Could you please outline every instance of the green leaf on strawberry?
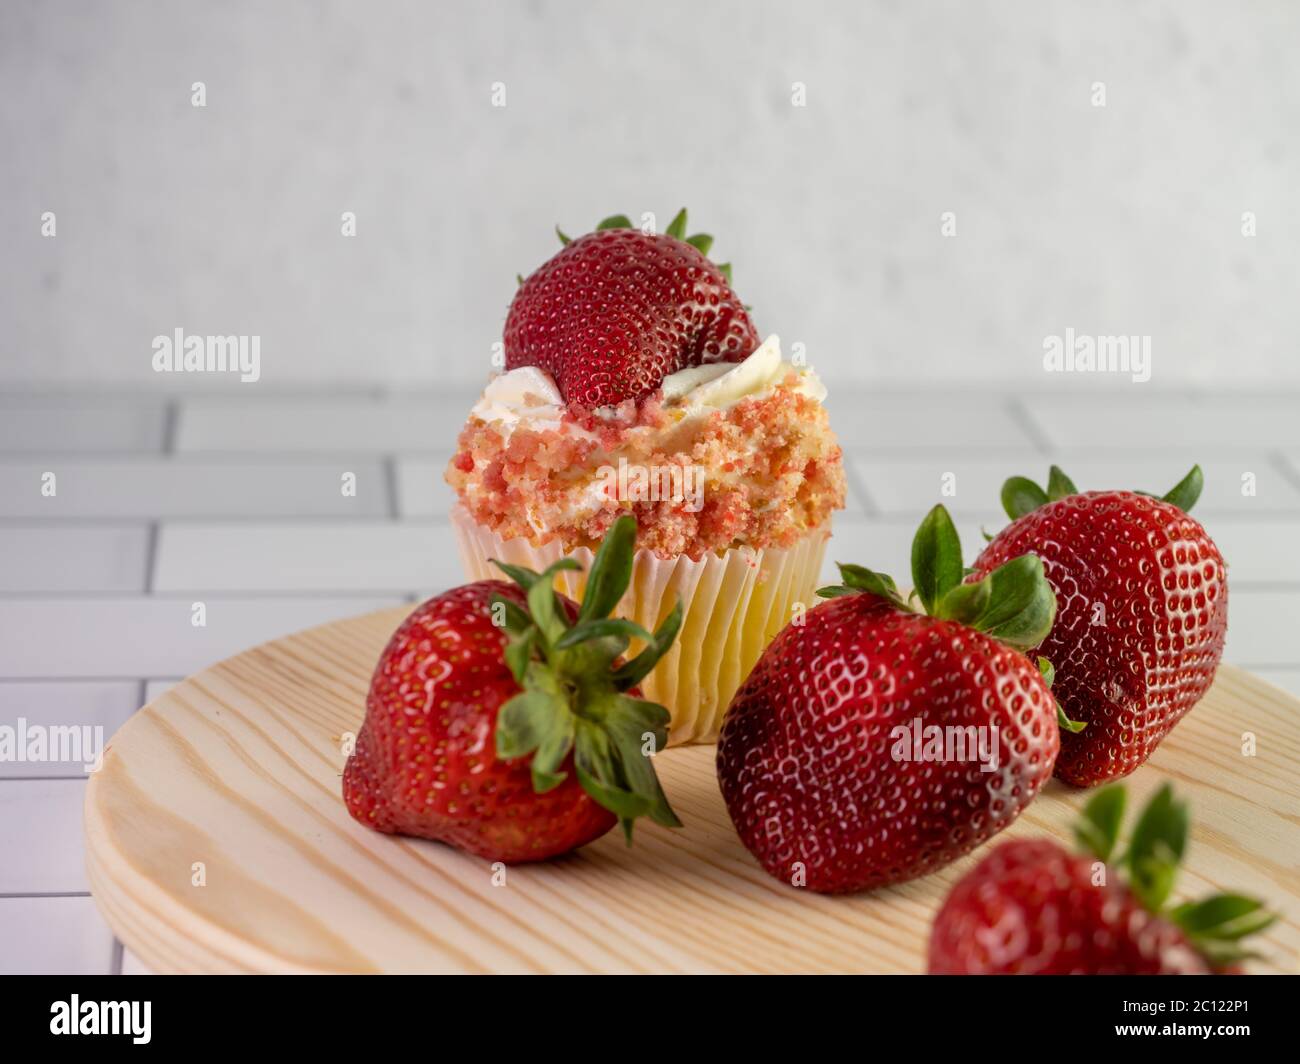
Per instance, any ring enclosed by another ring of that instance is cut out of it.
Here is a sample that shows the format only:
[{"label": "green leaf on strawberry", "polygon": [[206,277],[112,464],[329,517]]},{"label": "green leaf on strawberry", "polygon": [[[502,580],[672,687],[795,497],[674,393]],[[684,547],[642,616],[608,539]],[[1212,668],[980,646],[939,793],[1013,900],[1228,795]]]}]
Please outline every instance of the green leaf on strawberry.
[{"label": "green leaf on strawberry", "polygon": [[1023,650],[1031,649],[1043,641],[1051,629],[1056,614],[1056,597],[1045,575],[1041,559],[1035,554],[1026,554],[1007,562],[982,579],[990,584],[990,594],[986,608],[971,623],[971,627],[987,632],[1001,641]]},{"label": "green leaf on strawberry", "polygon": [[913,540],[911,556],[911,570],[914,587],[926,612],[934,615],[940,600],[951,590],[961,584],[962,576],[961,547],[957,531],[945,507],[937,504],[924,518]]},{"label": "green leaf on strawberry", "polygon": [[[687,209],[682,207],[677,213],[664,231],[665,235],[691,245],[707,257],[715,238],[709,234],[701,234],[687,235]],[[602,219],[595,227],[594,231],[613,229],[635,229],[636,227],[626,214],[617,214]],[[555,232],[562,246],[566,246],[573,241],[557,224]],[[731,264],[724,264],[718,267],[724,274],[729,285],[731,282]],[[524,278],[518,274],[519,285],[523,284]]]},{"label": "green leaf on strawberry", "polygon": [[1071,479],[1054,463],[1049,470],[1049,478],[1046,493],[1049,500],[1054,501],[1071,495],[1078,494],[1078,490]]},{"label": "green leaf on strawberry", "polygon": [[1083,817],[1075,826],[1075,835],[1085,850],[1104,862],[1109,861],[1117,844],[1126,805],[1126,789],[1118,784],[1099,789],[1084,806]]},{"label": "green leaf on strawberry", "polygon": [[1225,893],[1175,907],[1169,914],[1170,919],[1181,927],[1208,959],[1217,966],[1222,967],[1259,955],[1241,948],[1240,941],[1244,938],[1262,931],[1277,921],[1277,915],[1267,910],[1259,900],[1235,893]]},{"label": "green leaf on strawberry", "polygon": [[[925,516],[913,540],[911,558],[914,597],[919,598],[922,613],[973,628],[1023,652],[1039,645],[1049,634],[1056,615],[1056,598],[1039,558],[1031,553],[1012,559],[979,580],[970,580],[972,572],[963,566],[959,535],[945,507],[938,504]],[[823,599],[864,592],[885,599],[902,611],[914,612],[910,598],[904,600],[892,578],[859,565],[838,563],[842,583],[817,589]],[[1085,724],[1069,720],[1057,703],[1058,724],[1067,731],[1078,732]]]},{"label": "green leaf on strawberry", "polygon": [[1001,493],[1002,504],[1009,517],[1014,520],[1050,501],[1045,491],[1035,483],[1027,478],[1017,476],[1009,478],[1004,484]]},{"label": "green leaf on strawberry", "polygon": [[623,596],[630,582],[635,545],[636,525],[634,520],[625,518],[615,522],[598,547],[578,616],[579,622],[606,617],[611,613]]},{"label": "green leaf on strawberry", "polygon": [[843,584],[819,588],[815,594],[826,599],[863,591],[891,600],[904,609],[910,609],[909,605],[900,595],[893,579],[885,574],[877,573],[862,566],[846,563],[838,563]]},{"label": "green leaf on strawberry", "polygon": [[[1001,502],[1009,518],[1013,521],[1049,503],[1079,493],[1073,481],[1054,463],[1050,468],[1046,490],[1030,479],[1020,476],[1012,476],[1005,481],[1001,490]],[[1161,498],[1188,513],[1198,500],[1203,488],[1203,475],[1199,465],[1195,465],[1181,481]]]},{"label": "green leaf on strawberry", "polygon": [[706,234],[697,234],[686,238],[686,242],[694,247],[707,257],[712,246],[714,240],[713,236]]},{"label": "green leaf on strawberry", "polygon": [[1185,512],[1189,512],[1199,498],[1203,489],[1204,484],[1202,471],[1199,465],[1194,465],[1187,475],[1172,489],[1162,497],[1164,501],[1169,502]]},{"label": "green leaf on strawberry", "polygon": [[503,656],[517,683],[523,686],[527,673],[528,664],[531,660],[537,633],[531,627],[525,630],[510,633],[519,637],[510,641],[505,648]]},{"label": "green leaf on strawberry", "polygon": [[626,691],[640,682],[646,676],[669,649],[680,629],[683,617],[681,602],[677,601],[667,617],[662,621],[641,653],[615,670],[613,674],[615,685],[619,691]]},{"label": "green leaf on strawberry", "polygon": [[[1036,555],[1028,554],[1009,561],[980,580],[962,582],[968,571],[963,568],[959,538],[946,507],[938,505],[925,515],[912,544],[912,576],[923,613],[964,624],[1024,651],[1038,645],[1050,631],[1056,608],[1055,596]],[[842,583],[819,589],[817,595],[827,598],[857,592],[868,592],[887,599],[900,608],[910,610],[910,604],[900,596],[893,578],[858,565],[839,563]]]},{"label": "green leaf on strawberry", "polygon": [[1135,828],[1125,860],[1129,870],[1132,889],[1149,909],[1156,911],[1162,907],[1172,889],[1178,865],[1185,851],[1189,827],[1187,806],[1174,798],[1171,784],[1165,784],[1154,795],[1141,815]]},{"label": "green leaf on strawberry", "polygon": [[[1257,899],[1231,892],[1212,895],[1198,901],[1167,907],[1188,842],[1190,821],[1187,805],[1175,797],[1172,786],[1166,783],[1157,790],[1141,813],[1120,864],[1128,870],[1128,887],[1146,910],[1177,925],[1212,966],[1220,968],[1257,955],[1241,947],[1241,940],[1268,928],[1278,918]],[[1098,790],[1084,807],[1082,820],[1075,826],[1075,835],[1085,851],[1108,863],[1117,846],[1126,803],[1126,788],[1117,783]]]},{"label": "green leaf on strawberry", "polygon": [[[496,565],[527,593],[527,611],[498,596],[493,605],[504,605],[504,628],[510,636],[504,657],[521,689],[498,713],[495,736],[496,752],[503,760],[532,755],[530,766],[535,791],[542,794],[563,782],[567,774],[560,769],[571,752],[580,785],[598,803],[618,816],[630,842],[634,819],[644,815],[665,826],[679,826],[649,759],[666,745],[670,715],[664,707],[628,694],[670,648],[681,626],[682,610],[679,602],[653,633],[631,620],[611,616],[631,581],[637,524],[627,515],[616,521],[598,549],[589,574],[584,598],[572,623],[553,587],[557,572],[582,568],[567,558],[539,573],[524,567],[497,561]],[[640,653],[629,661],[620,661],[633,639],[645,644]]]},{"label": "green leaf on strawberry", "polygon": [[522,634],[531,626],[532,621],[527,611],[500,595],[493,597],[492,603],[493,607],[502,611],[504,629],[511,634]]},{"label": "green leaf on strawberry", "polygon": [[993,585],[990,580],[980,580],[975,582],[959,584],[946,593],[939,604],[940,616],[971,627],[975,626],[978,619],[986,613],[991,602]]},{"label": "green leaf on strawberry", "polygon": [[[1070,720],[1059,701],[1054,698],[1054,702],[1058,726],[1061,730],[1076,734],[1084,730],[1087,722]],[[1037,664],[1044,681],[1049,690],[1052,688],[1055,678],[1055,668],[1049,659],[1042,656],[1037,656]]]}]

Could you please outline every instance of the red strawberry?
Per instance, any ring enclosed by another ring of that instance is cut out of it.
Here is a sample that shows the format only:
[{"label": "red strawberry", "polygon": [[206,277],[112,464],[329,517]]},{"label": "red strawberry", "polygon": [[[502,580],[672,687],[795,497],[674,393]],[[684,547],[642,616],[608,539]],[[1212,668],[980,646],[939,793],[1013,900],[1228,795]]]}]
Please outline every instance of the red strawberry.
[{"label": "red strawberry", "polygon": [[1130,871],[1130,886],[1119,880],[1119,862],[1108,866],[1123,816],[1125,797],[1122,785],[1101,789],[1087,805],[1077,834],[1090,855],[1073,855],[1050,839],[1016,840],[1000,844],[955,885],[934,920],[929,947],[929,972],[939,974],[1203,974],[1224,970],[1249,955],[1240,948],[1241,939],[1270,925],[1274,919],[1256,900],[1233,894],[1216,895],[1203,901],[1164,909],[1187,841],[1188,815],[1167,784],[1157,792],[1141,817],[1123,861]]},{"label": "red strawberry", "polygon": [[1033,555],[1014,560],[977,584],[962,584],[961,546],[947,512],[940,505],[925,518],[912,547],[913,579],[925,613],[915,612],[899,595],[892,579],[858,566],[840,565],[844,586],[819,591],[831,599],[784,629],[765,652],[728,709],[718,746],[717,765],[723,797],[742,841],[772,876],[822,893],[856,891],[922,876],[965,853],[1012,823],[1049,777],[1059,746],[1056,706],[1039,667],[1018,649],[1039,643],[1052,623],[1056,603]]},{"label": "red strawberry", "polygon": [[[397,630],[379,660],[370,689],[365,720],[344,771],[343,795],[351,816],[376,830],[441,840],[485,859],[515,862],[548,858],[590,842],[621,820],[630,839],[632,820],[643,814],[668,827],[678,825],[642,747],[653,736],[652,752],[665,746],[669,714],[663,707],[641,700],[636,685],[670,646],[681,620],[679,606],[653,635],[629,621],[608,617],[629,583],[636,526],[631,517],[616,522],[595,557],[582,606],[552,591],[555,570],[578,566],[563,560],[543,573],[497,563],[515,583],[480,580],[424,602]],[[633,635],[648,646],[626,664],[620,659]]]},{"label": "red strawberry", "polygon": [[639,401],[659,388],[664,377],[681,369],[706,363],[741,361],[758,346],[759,339],[745,309],[730,287],[730,265],[716,266],[705,256],[713,239],[702,234],[685,239],[686,213],[683,209],[664,234],[650,235],[635,229],[624,215],[606,219],[596,231],[572,241],[560,233],[564,248],[521,283],[509,310],[504,336],[507,369],[536,365],[553,376],[564,401],[586,407],[614,406],[628,400]]},{"label": "red strawberry", "polygon": [[1011,478],[1003,489],[1003,501],[1013,522],[990,542],[973,566],[980,575],[1029,550],[1039,554],[1060,606],[1056,623],[1039,650],[1056,668],[1054,690],[1068,717],[1087,725],[1081,733],[1064,733],[1055,775],[1077,786],[1087,786],[1128,775],[1148,758],[1158,744],[1209,688],[1222,655],[1227,623],[1227,575],[1223,557],[1202,526],[1186,513],[1201,492],[1202,476],[1198,466],[1164,500],[1124,490],[1079,494],[1067,477],[1053,465],[1047,492],[1024,478]]}]

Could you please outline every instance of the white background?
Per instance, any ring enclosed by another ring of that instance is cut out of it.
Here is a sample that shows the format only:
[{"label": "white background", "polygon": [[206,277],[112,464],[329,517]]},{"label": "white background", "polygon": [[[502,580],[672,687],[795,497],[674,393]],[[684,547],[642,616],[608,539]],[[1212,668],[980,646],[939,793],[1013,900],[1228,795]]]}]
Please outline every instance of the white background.
[{"label": "white background", "polygon": [[[1246,388],[1300,376],[1296,249],[1300,244],[1300,6],[1293,3],[830,2],[230,3],[153,2],[3,3],[0,8],[0,387],[111,381],[126,388],[179,387],[150,371],[151,338],[172,331],[261,335],[264,384],[481,384],[515,281],[554,252],[553,223],[577,233],[608,213],[656,211],[662,224],[683,203],[728,259],[760,330],[800,341],[829,384],[982,380],[1043,389],[1042,338],[1065,331],[1151,335],[1155,372],[1151,385]],[[58,237],[40,236],[40,214],[57,212]],[[359,216],[354,240],[339,235],[344,210]],[[957,213],[957,237],[939,236],[943,211]],[[190,106],[192,82],[207,83],[207,108]],[[1241,236],[1242,211],[1257,213],[1258,237]],[[806,83],[807,108],[790,106],[794,81]],[[490,106],[491,83],[505,83],[507,107]],[[1091,106],[1092,84],[1106,83],[1106,107]]]}]

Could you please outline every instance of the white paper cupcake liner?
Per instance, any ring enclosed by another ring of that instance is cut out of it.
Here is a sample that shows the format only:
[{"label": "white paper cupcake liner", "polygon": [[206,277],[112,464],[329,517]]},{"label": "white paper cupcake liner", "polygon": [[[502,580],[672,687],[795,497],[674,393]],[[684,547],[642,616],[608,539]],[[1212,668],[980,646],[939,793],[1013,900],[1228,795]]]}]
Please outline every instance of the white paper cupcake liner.
[{"label": "white paper cupcake liner", "polygon": [[[683,607],[683,624],[674,645],[639,687],[646,698],[666,706],[672,715],[669,744],[715,741],[728,704],[768,643],[789,622],[796,602],[812,608],[830,530],[828,526],[811,533],[787,550],[739,548],[693,560],[685,556],[663,560],[647,550],[636,551],[631,585],[615,612],[653,631],[680,597]],[[470,580],[505,578],[491,558],[541,571],[566,554],[558,541],[536,548],[525,538],[505,539],[476,523],[460,505],[453,509],[452,522],[462,563]],[[580,600],[594,555],[590,549],[580,548],[567,554],[582,566],[582,572],[560,572],[559,587],[567,596]]]}]

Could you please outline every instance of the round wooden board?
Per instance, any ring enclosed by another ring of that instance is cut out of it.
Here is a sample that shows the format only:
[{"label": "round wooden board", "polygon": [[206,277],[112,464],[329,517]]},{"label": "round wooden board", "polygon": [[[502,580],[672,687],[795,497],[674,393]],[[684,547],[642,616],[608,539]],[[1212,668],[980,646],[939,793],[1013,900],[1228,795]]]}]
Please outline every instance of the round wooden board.
[{"label": "round wooden board", "polygon": [[[399,608],[331,624],[254,648],[184,681],[133,716],[108,745],[103,766],[88,782],[85,811],[87,867],[94,898],[114,931],[148,966],[166,972],[922,972],[930,919],[950,886],[977,858],[974,854],[923,880],[865,895],[825,898],[770,879],[739,845],[715,784],[713,746],[670,749],[656,759],[660,775],[685,828],[670,831],[642,821],[630,849],[616,830],[565,859],[506,869],[504,883],[488,863],[435,843],[376,834],[351,820],[340,799],[343,735],[358,730],[373,662],[406,611]],[[1194,834],[1178,890],[1182,898],[1230,887],[1261,895],[1284,914],[1261,943],[1268,959],[1251,965],[1255,971],[1294,971],[1300,939],[1300,701],[1237,670],[1224,667],[1212,691],[1128,783],[1136,800],[1170,779],[1193,804]],[[1048,834],[1063,839],[1083,795],[1053,781],[1006,835]],[[1257,736],[1258,756],[1242,756],[1244,732]]]}]

